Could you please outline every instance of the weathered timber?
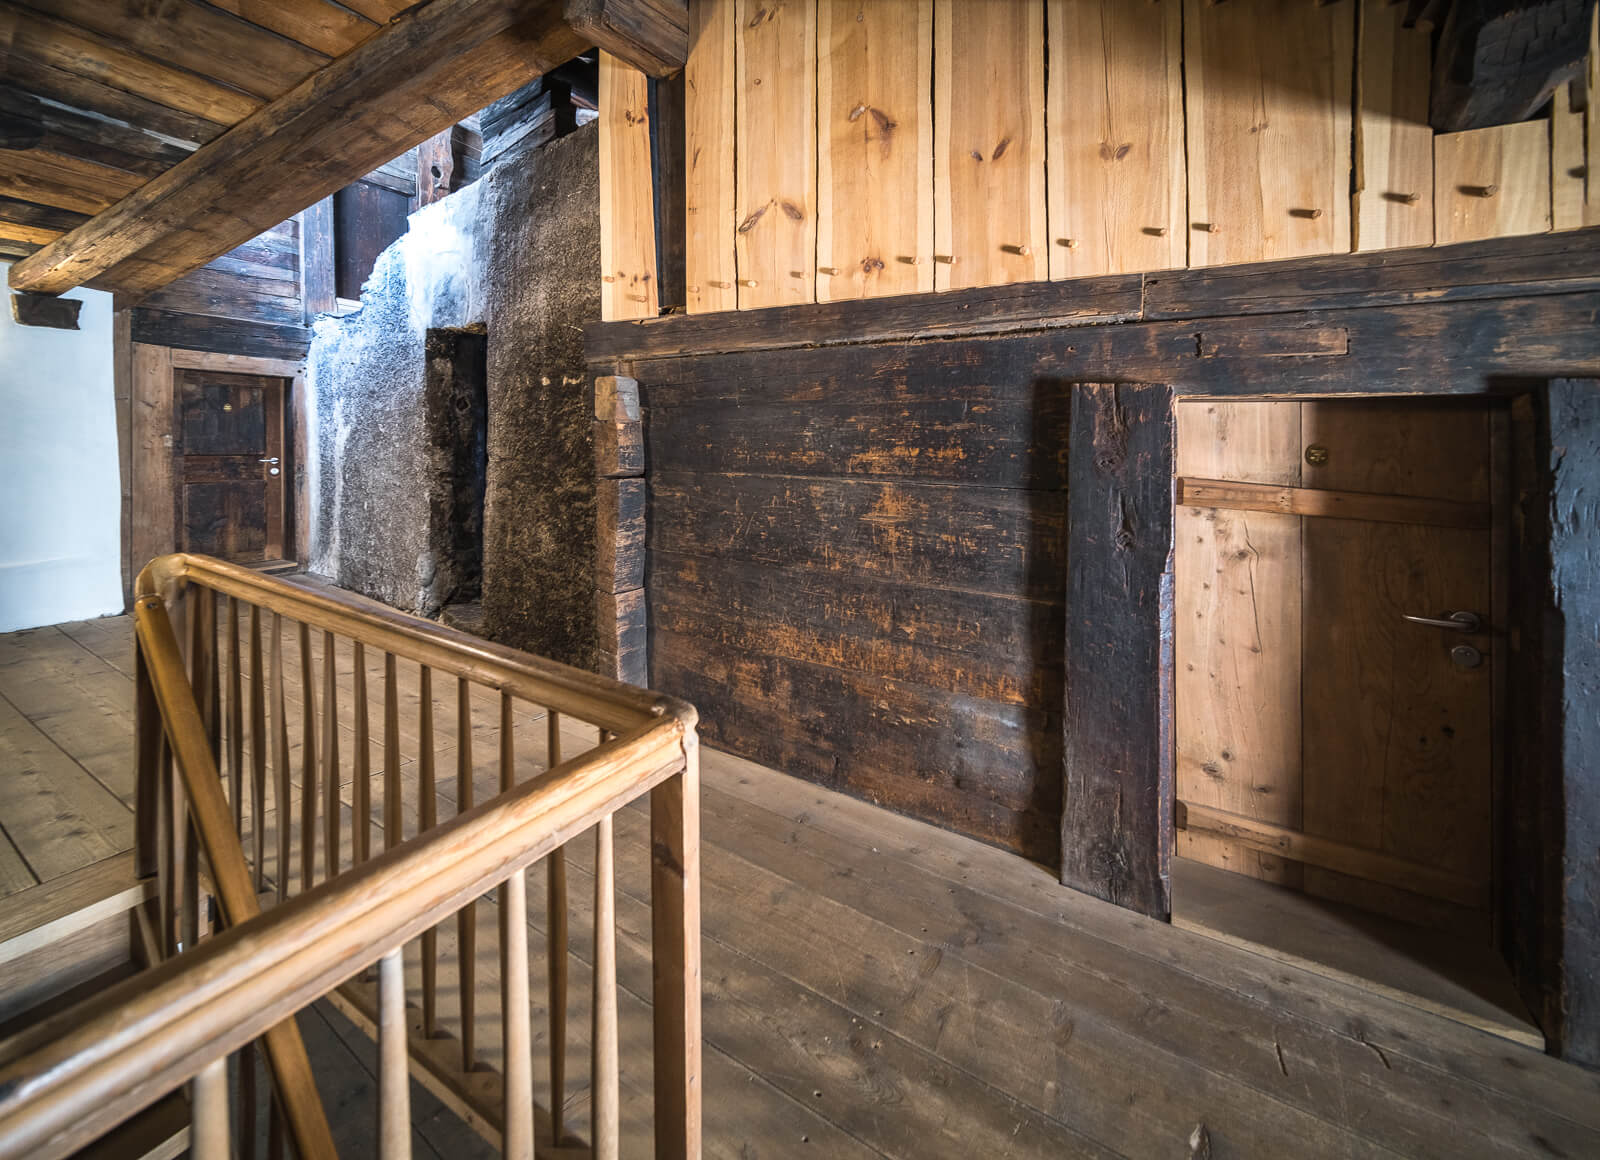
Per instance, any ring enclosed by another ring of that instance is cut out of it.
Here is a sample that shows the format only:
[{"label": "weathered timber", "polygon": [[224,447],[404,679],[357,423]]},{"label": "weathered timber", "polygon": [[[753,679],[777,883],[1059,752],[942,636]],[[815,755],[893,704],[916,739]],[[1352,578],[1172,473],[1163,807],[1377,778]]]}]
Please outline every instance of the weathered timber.
[{"label": "weathered timber", "polygon": [[643,479],[629,479],[599,479],[596,486],[597,557],[596,562],[596,589],[603,592],[616,593],[643,587],[645,534],[645,485]]},{"label": "weathered timber", "polygon": [[[682,637],[652,626],[650,645],[652,684],[677,689],[701,710],[700,733],[707,743],[776,766],[792,774],[1016,851],[1048,866],[1056,862],[1055,820],[1059,813],[1059,719],[1052,714],[988,702],[915,684],[784,658],[747,654],[695,637]],[[936,722],[938,728],[906,729],[906,720]]]},{"label": "weathered timber", "polygon": [[[57,292],[91,281],[106,289],[145,292],[210,260],[482,106],[584,47],[564,21],[555,0],[534,7],[512,0],[441,0],[407,10],[371,37],[90,222],[11,269],[13,288]],[[138,267],[118,273],[119,264],[143,256]],[[417,110],[404,118],[393,116],[396,107]]]},{"label": "weathered timber", "polygon": [[606,52],[653,76],[665,76],[682,68],[687,61],[689,46],[687,0],[566,0],[566,19],[576,33]]},{"label": "weathered timber", "polygon": [[835,478],[705,475],[650,473],[649,551],[712,557],[736,557],[762,567],[806,567],[816,575],[848,576],[1048,600],[1059,598],[1065,565],[1065,496],[1058,492],[1025,492],[1016,489]]},{"label": "weathered timber", "polygon": [[1061,644],[1065,631],[1063,602],[822,573],[801,567],[782,568],[757,565],[734,558],[699,557],[655,550],[650,556],[650,614],[654,626],[681,636],[697,636],[736,653],[771,655],[912,682],[989,701],[1055,711],[1061,703]]},{"label": "weathered timber", "polygon": [[135,343],[255,357],[297,360],[304,358],[309,346],[310,332],[304,326],[264,324],[219,317],[179,313],[140,307],[131,312],[131,336]]},{"label": "weathered timber", "polygon": [[647,623],[643,588],[619,593],[596,592],[596,616],[601,675],[643,687],[648,684]]},{"label": "weathered timber", "polygon": [[319,314],[332,313],[336,307],[335,282],[335,250],[333,230],[333,198],[325,197],[305,208],[301,215],[300,242],[300,263],[304,319],[308,323]]},{"label": "weathered timber", "polygon": [[1450,246],[1328,256],[1234,266],[1081,279],[800,306],[757,312],[723,312],[587,325],[585,334],[589,358],[598,363],[734,351],[902,341],[922,338],[957,337],[1128,322],[1346,309],[1562,294],[1600,288],[1600,227],[1552,235],[1496,239]]},{"label": "weathered timber", "polygon": [[[1433,302],[1306,312],[1285,323],[1262,328],[1259,319],[1248,315],[1206,319],[1202,325],[1177,320],[1088,327],[946,341],[792,350],[783,355],[780,381],[795,382],[810,374],[819,394],[853,383],[871,391],[929,376],[985,378],[995,367],[1014,367],[1038,381],[1163,380],[1180,394],[1273,395],[1400,393],[1476,394],[1503,377],[1600,374],[1600,348],[1593,340],[1594,319],[1600,318],[1600,291],[1556,295]],[[771,360],[753,352],[629,361],[632,372],[654,399],[654,382],[699,379],[729,383],[742,373],[758,392]],[[1347,332],[1347,353],[1282,355],[1285,344],[1297,332],[1312,336],[1339,327]],[[1202,341],[1215,353],[1202,358]]]},{"label": "weathered timber", "polygon": [[1061,880],[1067,885],[1148,915],[1164,918],[1170,914],[1169,864],[1172,850],[1171,653],[1170,556],[1172,544],[1171,481],[1173,460],[1172,391],[1167,385],[1079,384],[1074,391],[1070,462],[1068,538],[1064,808],[1061,823]]},{"label": "weathered timber", "polygon": [[78,318],[83,302],[78,299],[66,299],[53,296],[28,293],[13,293],[11,297],[11,311],[14,320],[21,325],[67,330],[79,330]]},{"label": "weathered timber", "polygon": [[1600,530],[1600,381],[1574,379],[1551,382],[1548,393],[1550,497],[1550,584],[1553,601],[1545,616],[1546,680],[1551,680],[1559,663],[1559,685],[1547,702],[1549,756],[1564,773],[1556,806],[1558,813],[1546,837],[1559,838],[1562,851],[1559,872],[1563,923],[1558,974],[1561,990],[1558,1027],[1548,1028],[1565,1058],[1600,1068],[1600,783],[1593,774],[1600,765]]}]

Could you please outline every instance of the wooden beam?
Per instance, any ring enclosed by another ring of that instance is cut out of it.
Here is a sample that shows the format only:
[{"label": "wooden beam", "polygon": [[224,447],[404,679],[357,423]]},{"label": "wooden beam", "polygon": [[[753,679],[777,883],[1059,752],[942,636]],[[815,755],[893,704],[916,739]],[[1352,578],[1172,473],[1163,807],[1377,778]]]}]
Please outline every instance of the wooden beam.
[{"label": "wooden beam", "polygon": [[78,316],[82,306],[82,300],[27,293],[17,293],[12,295],[11,309],[14,320],[20,325],[67,330],[79,330]]},{"label": "wooden beam", "polygon": [[1453,500],[1389,495],[1186,477],[1176,479],[1176,505],[1258,511],[1294,515],[1482,529],[1490,526],[1490,505]]},{"label": "wooden beam", "polygon": [[622,61],[652,76],[665,76],[684,67],[688,57],[689,43],[688,0],[566,0],[566,19],[575,32]]},{"label": "wooden beam", "polygon": [[557,0],[430,0],[406,11],[364,42],[76,231],[11,268],[12,288],[57,294],[82,283],[131,294],[144,294],[208,262],[583,49],[586,43],[563,21]]}]

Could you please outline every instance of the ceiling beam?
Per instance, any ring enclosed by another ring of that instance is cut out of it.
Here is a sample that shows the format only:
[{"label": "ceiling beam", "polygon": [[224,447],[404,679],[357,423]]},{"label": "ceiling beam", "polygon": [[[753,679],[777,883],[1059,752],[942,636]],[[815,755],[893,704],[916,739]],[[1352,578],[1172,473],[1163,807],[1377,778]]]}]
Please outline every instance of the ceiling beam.
[{"label": "ceiling beam", "polygon": [[84,284],[139,297],[223,254],[591,45],[567,23],[561,0],[424,0],[403,12],[368,39],[75,230],[10,268],[12,289],[56,294]]},{"label": "ceiling beam", "polygon": [[630,65],[652,76],[666,76],[684,67],[689,49],[688,9],[687,0],[566,0],[567,21],[591,43]]}]

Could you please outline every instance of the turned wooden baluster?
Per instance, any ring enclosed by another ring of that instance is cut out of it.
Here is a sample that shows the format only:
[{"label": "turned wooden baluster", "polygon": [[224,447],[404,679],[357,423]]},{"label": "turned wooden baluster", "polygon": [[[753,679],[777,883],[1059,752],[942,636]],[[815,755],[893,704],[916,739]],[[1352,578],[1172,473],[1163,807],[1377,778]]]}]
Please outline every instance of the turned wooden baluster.
[{"label": "turned wooden baluster", "polygon": [[352,824],[353,864],[360,864],[370,857],[371,795],[369,711],[366,667],[363,642],[355,641],[353,645],[354,667],[355,745],[353,812]]},{"label": "turned wooden baluster", "polygon": [[266,771],[267,732],[265,689],[264,685],[261,610],[259,606],[250,605],[250,674],[251,800],[254,870],[254,883],[258,894],[264,887]]},{"label": "turned wooden baluster", "polygon": [[314,881],[317,840],[316,832],[318,771],[317,764],[316,705],[310,630],[307,624],[299,623],[300,671],[303,710],[301,794],[301,865],[300,888],[302,893],[312,888]]},{"label": "turned wooden baluster", "polygon": [[284,902],[288,896],[291,852],[292,785],[289,757],[288,728],[282,642],[283,626],[281,614],[273,612],[270,654],[271,681],[273,689],[273,710],[272,733],[276,799],[275,812],[277,851],[275,871],[278,902]]},{"label": "turned wooden baluster", "polygon": [[591,1138],[594,1160],[617,1160],[619,1141],[619,1072],[616,977],[614,863],[613,818],[608,814],[596,824],[594,928],[594,983],[591,1078],[593,1089],[591,1108]]},{"label": "turned wooden baluster", "polygon": [[[567,1001],[568,997],[568,894],[565,849],[561,847],[552,852],[547,859],[548,978],[548,1004],[550,1031],[551,1105],[553,1143],[559,1146],[565,1132],[564,1123]],[[547,768],[554,770],[561,762],[560,714],[551,709],[547,715]]]},{"label": "turned wooden baluster", "polygon": [[[459,992],[461,1017],[462,1071],[471,1072],[474,1063],[476,1035],[475,1020],[476,901],[467,903],[457,914]],[[471,809],[473,801],[473,755],[470,683],[466,677],[459,677],[457,688],[457,813]]]},{"label": "turned wooden baluster", "polygon": [[[419,833],[428,833],[437,824],[434,758],[433,710],[431,670],[425,663],[419,669],[419,688],[421,703],[419,710]],[[432,1039],[437,1028],[437,928],[431,927],[421,935],[424,1037]]]},{"label": "turned wooden baluster", "polygon": [[230,598],[228,602],[227,629],[228,680],[226,685],[227,743],[229,775],[236,830],[242,837],[244,830],[243,708],[239,634],[240,624],[238,599]]},{"label": "turned wooden baluster", "polygon": [[385,653],[384,746],[384,850],[392,849],[403,841],[403,825],[399,730],[399,700],[396,656],[391,653]]},{"label": "turned wooden baluster", "polygon": [[[502,1155],[513,1160],[531,1160],[534,1155],[531,1038],[525,872],[518,870],[499,887],[499,934],[501,967],[505,1105]],[[500,719],[500,790],[503,794],[514,787],[513,701],[510,694],[502,691]]]},{"label": "turned wooden baluster", "polygon": [[408,1062],[408,1021],[406,1016],[403,950],[397,947],[379,961],[379,1097],[378,1102],[379,1156],[384,1160],[408,1160],[411,1156],[411,1134]]},{"label": "turned wooden baluster", "polygon": [[337,702],[337,648],[335,636],[331,631],[324,632],[323,758],[322,790],[324,814],[325,877],[330,879],[338,875],[340,863],[340,781],[339,724]]},{"label": "turned wooden baluster", "polygon": [[229,1095],[226,1056],[202,1068],[191,1082],[191,1156],[196,1160],[230,1160],[229,1123]]}]

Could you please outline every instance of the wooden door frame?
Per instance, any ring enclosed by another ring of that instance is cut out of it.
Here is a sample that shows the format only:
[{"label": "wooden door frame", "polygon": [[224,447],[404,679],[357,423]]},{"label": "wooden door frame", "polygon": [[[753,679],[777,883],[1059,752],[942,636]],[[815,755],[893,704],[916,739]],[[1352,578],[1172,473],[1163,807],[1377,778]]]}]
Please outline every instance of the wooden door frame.
[{"label": "wooden door frame", "polygon": [[289,511],[285,513],[291,525],[291,539],[285,546],[296,562],[307,560],[307,498],[304,482],[307,445],[308,417],[304,361],[222,354],[131,343],[130,471],[131,512],[125,549],[130,579],[152,558],[175,551],[177,515],[173,495],[174,390],[176,370],[195,370],[279,377],[290,381],[285,410]]},{"label": "wooden door frame", "polygon": [[1277,399],[1473,396],[1509,402],[1515,435],[1507,458],[1515,511],[1506,623],[1508,634],[1502,817],[1496,824],[1507,862],[1497,906],[1503,910],[1501,948],[1554,1053],[1591,1062],[1600,1060],[1600,1010],[1590,1009],[1591,972],[1600,960],[1600,928],[1593,900],[1600,892],[1600,863],[1593,858],[1592,821],[1600,795],[1600,723],[1584,696],[1600,677],[1600,581],[1591,564],[1600,554],[1600,380],[1554,378],[1486,381],[1476,391],[1442,378],[1424,391],[1294,389],[1268,394],[1137,384],[1073,383],[1069,468],[1067,645],[1062,883],[1163,921],[1171,920],[1170,869],[1174,835],[1175,777],[1172,536],[1174,509],[1174,404],[1182,398]]}]

